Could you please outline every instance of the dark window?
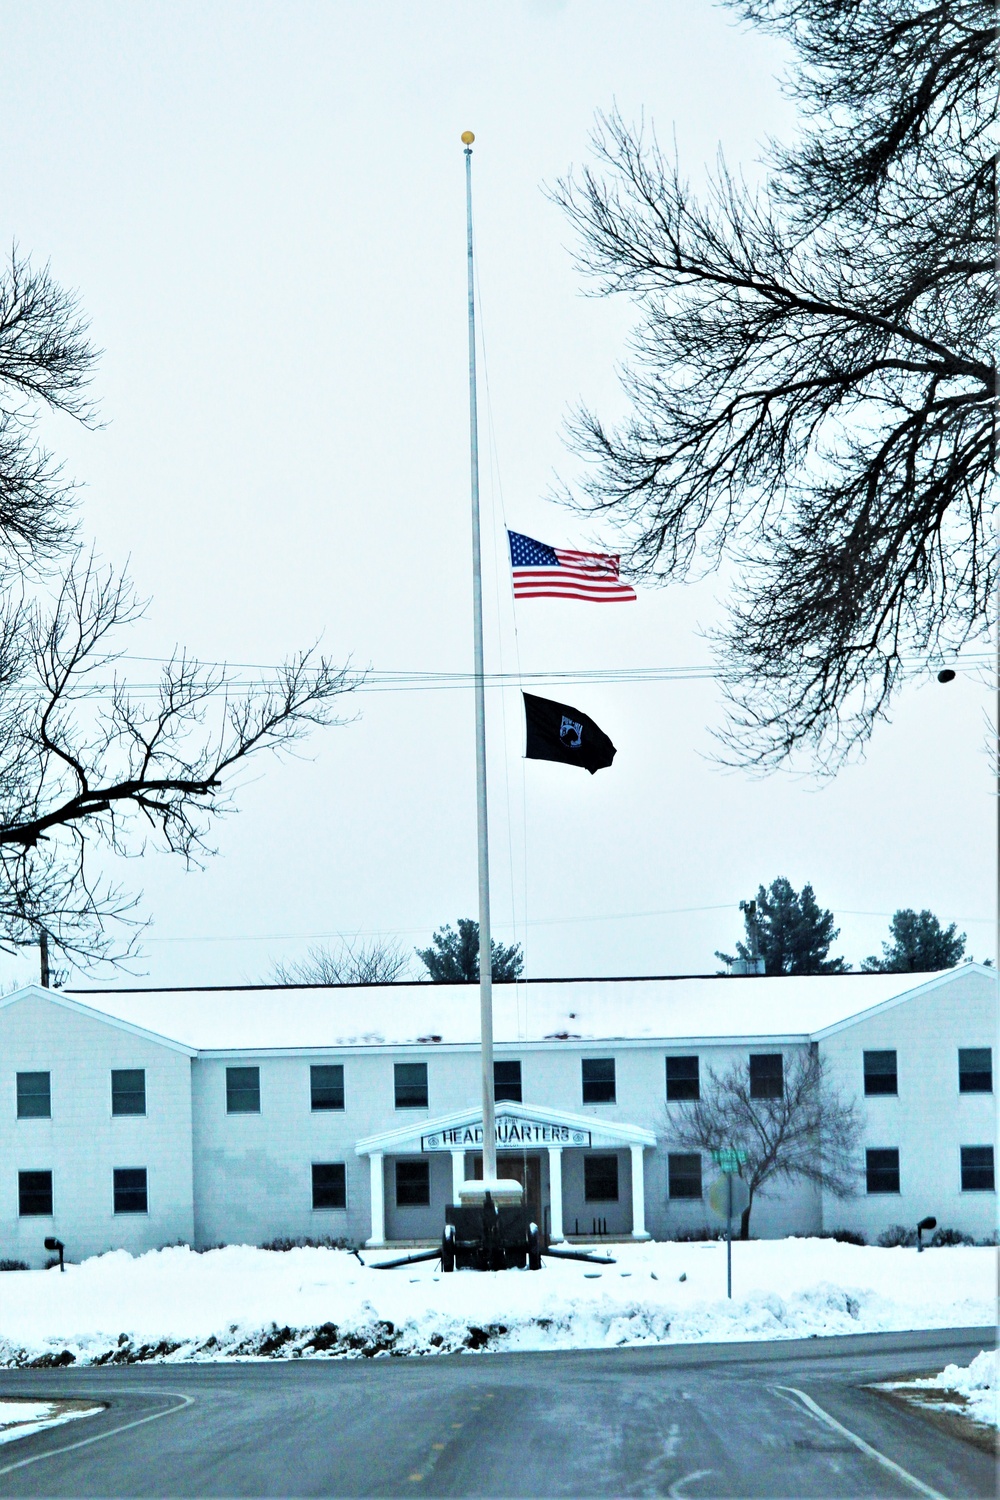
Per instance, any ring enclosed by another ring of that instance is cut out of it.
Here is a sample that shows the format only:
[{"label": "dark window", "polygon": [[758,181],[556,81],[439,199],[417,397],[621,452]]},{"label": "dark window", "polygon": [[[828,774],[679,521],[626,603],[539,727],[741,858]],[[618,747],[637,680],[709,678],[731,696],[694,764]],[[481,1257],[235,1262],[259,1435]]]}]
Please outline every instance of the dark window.
[{"label": "dark window", "polygon": [[260,1069],[256,1067],[226,1067],[227,1113],[260,1113]]},{"label": "dark window", "polygon": [[396,1207],[419,1206],[429,1206],[430,1198],[429,1162],[425,1160],[396,1161]]},{"label": "dark window", "polygon": [[702,1199],[702,1167],[700,1154],[668,1154],[669,1198]]},{"label": "dark window", "polygon": [[617,1202],[619,1197],[618,1174],[618,1156],[610,1155],[588,1156],[584,1158],[584,1176],[585,1202]]},{"label": "dark window", "polygon": [[899,1149],[867,1149],[866,1154],[866,1185],[868,1194],[899,1194],[900,1188]]},{"label": "dark window", "polygon": [[781,1053],[776,1053],[750,1055],[750,1090],[751,1098],[768,1099],[780,1099],[783,1094],[783,1058]]},{"label": "dark window", "polygon": [[494,1063],[494,1078],[495,1100],[500,1101],[522,1102],[521,1061],[500,1061]]},{"label": "dark window", "polygon": [[897,1055],[895,1049],[881,1051],[864,1051],[863,1058],[865,1095],[896,1095],[898,1091],[897,1086]]},{"label": "dark window", "polygon": [[584,1104],[616,1103],[615,1060],[610,1059],[594,1059],[582,1061],[582,1099]]},{"label": "dark window", "polygon": [[961,1146],[961,1191],[984,1191],[991,1192],[995,1191],[994,1148],[989,1145],[984,1146]]},{"label": "dark window", "polygon": [[395,1107],[399,1109],[408,1108],[427,1108],[428,1102],[427,1063],[396,1063],[394,1067]]},{"label": "dark window", "polygon": [[19,1216],[51,1216],[53,1211],[52,1173],[48,1171],[20,1171],[18,1175],[19,1201]]},{"label": "dark window", "polygon": [[51,1114],[50,1072],[18,1072],[16,1076],[17,1098],[17,1118],[49,1118]]},{"label": "dark window", "polygon": [[666,1062],[666,1094],[668,1101],[700,1100],[699,1060],[697,1056],[692,1057],[667,1057]]},{"label": "dark window", "polygon": [[114,1203],[114,1214],[146,1214],[148,1210],[147,1185],[147,1172],[145,1168],[120,1168],[113,1171]]},{"label": "dark window", "polygon": [[959,1049],[959,1090],[964,1093],[993,1093],[992,1070],[992,1048]]},{"label": "dark window", "polygon": [[111,1076],[112,1096],[112,1115],[146,1115],[145,1069],[130,1069],[128,1070],[112,1070]]},{"label": "dark window", "polygon": [[335,1110],[345,1110],[344,1065],[312,1065],[310,1071],[311,1093],[311,1107],[312,1111]]},{"label": "dark window", "polygon": [[344,1162],[312,1164],[312,1209],[346,1209],[346,1168]]}]

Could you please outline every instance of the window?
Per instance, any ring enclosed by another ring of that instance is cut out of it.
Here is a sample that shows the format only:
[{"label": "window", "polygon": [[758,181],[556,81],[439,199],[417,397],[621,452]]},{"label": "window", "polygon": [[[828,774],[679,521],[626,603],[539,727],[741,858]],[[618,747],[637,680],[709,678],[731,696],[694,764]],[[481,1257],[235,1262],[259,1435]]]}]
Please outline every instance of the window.
[{"label": "window", "polygon": [[963,1093],[993,1093],[992,1070],[992,1048],[981,1048],[959,1049],[959,1090]]},{"label": "window", "polygon": [[18,1175],[19,1203],[19,1215],[24,1217],[31,1216],[52,1216],[53,1210],[52,1171],[20,1171]]},{"label": "window", "polygon": [[259,1067],[226,1067],[227,1113],[260,1113],[260,1072]]},{"label": "window", "polygon": [[582,1100],[584,1104],[616,1103],[615,1060],[611,1059],[594,1059],[582,1061]]},{"label": "window", "polygon": [[430,1200],[429,1162],[425,1160],[398,1160],[396,1164],[396,1207],[429,1206]]},{"label": "window", "polygon": [[17,1102],[17,1118],[51,1118],[50,1072],[18,1072],[16,1076]]},{"label": "window", "polygon": [[867,1149],[866,1154],[866,1185],[868,1194],[899,1194],[900,1187],[899,1150],[894,1149]]},{"label": "window", "polygon": [[146,1214],[148,1210],[147,1187],[147,1172],[145,1168],[120,1168],[113,1171],[114,1214]]},{"label": "window", "polygon": [[674,1199],[702,1199],[702,1166],[700,1154],[668,1154],[668,1166],[669,1198]]},{"label": "window", "polygon": [[428,1102],[427,1063],[396,1063],[394,1069],[395,1105],[396,1109],[413,1108],[427,1108]]},{"label": "window", "polygon": [[494,1063],[494,1088],[496,1101],[522,1102],[521,1061],[501,1061]]},{"label": "window", "polygon": [[345,1110],[344,1066],[336,1065],[312,1065],[310,1071],[311,1095],[311,1107],[312,1111],[337,1110]]},{"label": "window", "polygon": [[112,1114],[116,1116],[121,1115],[146,1115],[145,1069],[130,1069],[128,1070],[112,1070],[111,1075],[112,1099]]},{"label": "window", "polygon": [[882,1051],[865,1051],[863,1055],[864,1081],[864,1092],[866,1096],[879,1095],[896,1095],[898,1091],[897,1086],[897,1055],[895,1049]]},{"label": "window", "polygon": [[586,1202],[617,1202],[619,1197],[618,1176],[618,1155],[600,1155],[584,1157],[584,1194]]},{"label": "window", "polygon": [[346,1208],[346,1166],[342,1161],[333,1163],[312,1163],[312,1206],[314,1210],[325,1209],[336,1209],[341,1210]]},{"label": "window", "polygon": [[666,1096],[668,1101],[697,1101],[700,1097],[699,1060],[697,1056],[691,1057],[667,1057],[666,1062]]},{"label": "window", "polygon": [[773,1054],[750,1055],[750,1090],[751,1098],[766,1099],[780,1099],[783,1094],[783,1058],[781,1053]]},{"label": "window", "polygon": [[991,1145],[961,1147],[961,1188],[963,1192],[978,1191],[995,1192],[994,1150]]}]

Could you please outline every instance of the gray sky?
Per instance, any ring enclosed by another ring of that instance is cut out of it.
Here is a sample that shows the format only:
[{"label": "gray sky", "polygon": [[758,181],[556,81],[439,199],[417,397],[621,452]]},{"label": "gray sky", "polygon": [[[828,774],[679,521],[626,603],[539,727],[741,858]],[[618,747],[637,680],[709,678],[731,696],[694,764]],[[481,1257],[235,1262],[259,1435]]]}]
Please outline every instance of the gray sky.
[{"label": "gray sky", "polygon": [[[529,671],[709,664],[699,630],[717,618],[721,581],[642,594],[637,606],[520,603],[515,630],[502,542],[504,522],[555,545],[597,540],[589,524],[546,500],[555,476],[575,473],[561,433],[565,414],[581,398],[611,416],[622,409],[615,373],[632,319],[628,304],[584,298],[563,219],[540,190],[584,157],[595,110],[616,102],[627,119],[645,113],[698,179],[719,148],[752,178],[766,137],[791,133],[795,116],[774,81],[785,54],[705,0],[434,3],[16,3],[0,2],[0,231],[80,292],[104,356],[95,385],[106,426],[96,433],[53,422],[46,435],[84,485],[82,521],[104,558],[129,564],[150,611],[127,645],[134,655],[163,656],[178,642],[205,659],[267,664],[320,635],[328,653],[382,670],[461,671],[471,666],[462,129],[474,128],[478,250],[489,401],[483,400],[488,666]],[[529,975],[707,971],[740,933],[737,901],[777,875],[812,884],[842,923],[838,950],[854,962],[877,949],[895,907],[928,906],[965,929],[977,958],[989,953],[994,813],[982,682],[966,674],[946,689],[929,679],[908,689],[862,763],[824,784],[800,772],[756,780],[714,766],[709,729],[721,716],[713,681],[572,685],[550,692],[593,715],[619,747],[614,767],[593,777],[521,758],[521,712],[516,690],[489,694],[494,918],[499,937],[525,942]],[[240,795],[241,814],[218,829],[219,857],[195,875],[163,855],[125,867],[155,920],[143,965],[152,983],[258,980],[323,934],[390,932],[409,946],[476,907],[472,694],[425,691],[359,694],[356,723],[314,736],[303,759],[257,765]]]}]

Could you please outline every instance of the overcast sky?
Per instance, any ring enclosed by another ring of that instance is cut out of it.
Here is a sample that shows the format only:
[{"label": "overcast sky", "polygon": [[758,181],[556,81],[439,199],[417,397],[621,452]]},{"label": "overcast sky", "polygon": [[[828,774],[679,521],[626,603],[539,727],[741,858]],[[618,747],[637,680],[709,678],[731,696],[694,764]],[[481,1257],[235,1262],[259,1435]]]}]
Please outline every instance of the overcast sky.
[{"label": "overcast sky", "polygon": [[[129,564],[150,611],[127,645],[134,656],[163,657],[178,643],[207,659],[266,665],[320,636],[330,655],[384,671],[464,671],[472,665],[462,129],[473,128],[477,231],[488,398],[482,399],[488,667],[529,672],[711,664],[700,630],[718,618],[722,582],[643,593],[634,607],[522,601],[515,630],[503,545],[503,521],[554,545],[598,540],[589,523],[548,500],[555,477],[574,477],[563,421],[581,398],[610,417],[623,410],[616,377],[634,310],[584,296],[564,220],[542,190],[585,156],[597,109],[650,119],[698,180],[719,149],[753,179],[766,138],[793,132],[796,116],[775,81],[786,55],[707,0],[482,0],[478,3],[251,3],[0,2],[0,231],[80,293],[103,357],[95,385],[105,426],[91,433],[59,420],[46,433],[83,485],[82,526],[106,560]],[[855,963],[878,948],[894,908],[928,906],[966,931],[977,958],[990,952],[994,802],[986,747],[987,690],[971,673],[943,688],[928,674],[905,692],[862,763],[823,783],[801,770],[760,780],[721,770],[710,757],[722,705],[714,680],[578,684],[549,691],[593,716],[619,747],[615,766],[594,776],[521,758],[523,732],[516,688],[488,695],[495,925],[499,937],[524,941],[529,975],[706,972],[741,933],[738,901],[778,875],[813,886],[843,928],[836,950]],[[314,736],[303,758],[257,764],[240,793],[241,812],[218,829],[219,856],[200,874],[158,855],[123,868],[154,920],[140,969],[156,984],[256,981],[327,934],[395,933],[409,947],[475,907],[474,741],[470,690],[361,693],[345,707],[357,720]]]}]

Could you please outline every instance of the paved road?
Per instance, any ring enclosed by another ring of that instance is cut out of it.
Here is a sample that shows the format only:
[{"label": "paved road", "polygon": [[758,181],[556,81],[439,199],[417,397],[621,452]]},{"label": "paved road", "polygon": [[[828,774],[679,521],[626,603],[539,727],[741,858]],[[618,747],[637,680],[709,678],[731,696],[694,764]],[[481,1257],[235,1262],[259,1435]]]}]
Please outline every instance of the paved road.
[{"label": "paved road", "polygon": [[546,1496],[805,1497],[994,1496],[995,1468],[987,1454],[863,1388],[866,1382],[937,1369],[952,1360],[964,1362],[993,1342],[993,1329],[982,1329],[769,1343],[394,1360],[139,1366],[111,1369],[0,1372],[0,1395],[92,1396],[110,1404],[103,1415],[0,1447],[0,1495],[143,1496]]}]

